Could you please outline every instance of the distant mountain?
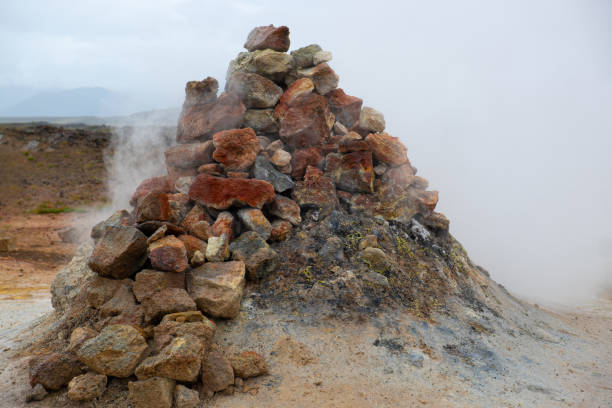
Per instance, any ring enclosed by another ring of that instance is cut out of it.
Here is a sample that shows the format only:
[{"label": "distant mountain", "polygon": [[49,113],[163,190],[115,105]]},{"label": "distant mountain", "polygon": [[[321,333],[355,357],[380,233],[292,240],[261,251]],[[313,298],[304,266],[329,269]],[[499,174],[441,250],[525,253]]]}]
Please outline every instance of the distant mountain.
[{"label": "distant mountain", "polygon": [[[128,97],[101,87],[91,87],[66,90],[51,90],[36,93],[24,99],[19,98],[19,89],[7,89],[7,93],[2,99],[13,97],[17,102],[10,106],[0,107],[0,116],[10,116],[14,117],[25,116],[65,117],[84,116],[105,116],[124,115],[135,110],[130,108],[130,101]],[[0,100],[6,104],[6,100]]]}]

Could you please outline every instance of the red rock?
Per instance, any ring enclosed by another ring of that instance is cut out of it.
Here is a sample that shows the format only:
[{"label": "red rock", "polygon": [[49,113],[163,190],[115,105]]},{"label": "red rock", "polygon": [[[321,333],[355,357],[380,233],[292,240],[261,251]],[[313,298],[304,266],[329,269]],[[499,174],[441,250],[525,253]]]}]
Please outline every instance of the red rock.
[{"label": "red rock", "polygon": [[189,192],[189,197],[202,205],[221,210],[226,209],[233,205],[238,206],[243,206],[247,205],[256,208],[262,208],[264,204],[270,203],[274,198],[274,189],[272,185],[266,181],[253,179],[234,179],[214,177],[204,174],[200,174],[196,179],[192,185]]},{"label": "red rock", "polygon": [[210,234],[210,224],[212,221],[208,214],[199,206],[195,205],[184,218],[181,225],[187,232],[201,239],[206,241]]},{"label": "red rock", "polygon": [[306,95],[311,93],[314,89],[314,85],[311,79],[307,78],[300,78],[291,84],[287,89],[282,95],[279,100],[279,102],[274,111],[274,118],[281,119],[287,111],[289,107],[294,100],[300,96]]},{"label": "red rock", "polygon": [[339,141],[338,151],[341,153],[344,153],[356,151],[369,151],[370,147],[368,143],[364,140],[362,138],[358,133],[351,131],[344,135]]},{"label": "red rock", "polygon": [[215,176],[222,176],[224,172],[223,171],[223,167],[220,165],[216,163],[208,163],[210,164],[205,164],[201,166],[197,169],[197,173],[200,174],[209,174]]},{"label": "red rock", "polygon": [[351,192],[361,192],[372,193],[374,190],[374,175],[372,163],[372,153],[368,151],[356,151],[344,155],[333,153],[327,155],[326,174],[329,174],[336,184],[337,188],[343,190]]},{"label": "red rock", "polygon": [[265,359],[259,354],[253,351],[245,351],[241,353],[229,355],[229,359],[234,371],[235,376],[244,379],[259,376],[267,373],[268,371]]},{"label": "red rock", "polygon": [[398,166],[408,162],[408,159],[406,153],[407,150],[403,143],[397,137],[393,137],[386,133],[373,134],[373,133],[368,135],[365,139],[369,146],[374,156],[379,161],[394,166]]},{"label": "red rock", "polygon": [[236,72],[230,78],[226,87],[226,91],[234,93],[240,97],[247,108],[270,108],[276,105],[283,92],[282,88],[277,85],[272,81],[259,75],[254,73]]},{"label": "red rock", "polygon": [[207,140],[211,138],[213,134],[222,130],[229,129],[238,128],[242,123],[246,108],[238,96],[230,93],[223,93],[216,101],[206,104],[200,104],[186,107],[184,106],[180,116],[177,128],[177,141],[180,143],[186,143],[198,140]]},{"label": "red rock", "polygon": [[175,273],[152,270],[148,269],[149,270],[143,270],[135,275],[133,289],[134,295],[139,302],[143,302],[148,297],[152,297],[159,291],[166,288],[185,288],[185,273]]},{"label": "red rock", "polygon": [[188,259],[192,259],[192,258],[196,251],[200,251],[203,254],[205,254],[207,245],[206,242],[192,235],[184,234],[177,237],[182,241],[186,248],[187,254]]},{"label": "red rock", "polygon": [[325,95],[328,100],[330,108],[336,117],[336,120],[348,128],[352,127],[354,123],[358,121],[361,111],[363,101],[360,98],[348,95],[340,88],[331,91]]},{"label": "red rock", "polygon": [[257,50],[270,49],[281,52],[286,52],[289,48],[290,44],[289,33],[289,28],[285,26],[276,27],[272,25],[267,26],[262,26],[254,28],[249,34],[246,42],[243,46],[250,52]]},{"label": "red rock", "polygon": [[227,238],[228,242],[232,240],[235,231],[237,227],[235,218],[230,211],[224,211],[219,214],[215,222],[211,228],[211,235],[214,236],[219,237],[225,234]]},{"label": "red rock", "polygon": [[187,82],[185,89],[186,98],[185,96],[184,106],[189,106],[206,104],[212,102],[216,99],[216,95],[218,91],[218,84],[217,80],[211,77],[208,77],[201,81],[191,81]]},{"label": "red rock", "polygon": [[330,130],[328,123],[329,117],[331,113],[326,99],[322,96],[311,92],[310,94],[299,96],[292,102],[285,114],[280,121],[280,127],[279,134],[283,142],[295,148],[302,148],[312,146],[321,142],[328,137]]},{"label": "red rock", "polygon": [[294,199],[301,207],[310,208],[318,208],[324,216],[328,214],[339,205],[334,184],[330,178],[324,176],[321,170],[308,165],[303,181],[296,182],[292,195]]},{"label": "red rock", "polygon": [[31,359],[29,363],[30,372],[29,377],[30,384],[33,388],[37,384],[41,384],[48,390],[58,390],[69,383],[72,378],[82,373],[80,362],[74,356],[70,354],[65,355],[57,353],[50,353],[37,356]]},{"label": "red rock", "polygon": [[291,232],[293,226],[289,221],[283,220],[276,220],[272,222],[272,227],[270,235],[270,241],[282,241],[288,238]]},{"label": "red rock", "polygon": [[298,77],[304,77],[312,79],[316,90],[320,95],[324,95],[335,89],[337,86],[339,81],[339,77],[327,63],[321,63],[311,68],[299,69],[297,72]]},{"label": "red rock", "polygon": [[121,279],[128,277],[140,269],[146,260],[146,254],[147,240],[145,235],[137,229],[132,227],[121,227],[109,226],[96,244],[92,253],[88,261],[88,266],[100,276]]},{"label": "red rock", "polygon": [[222,352],[216,349],[212,349],[206,354],[202,360],[201,370],[202,384],[202,391],[219,392],[234,384],[234,374],[232,366],[228,359],[224,356]]},{"label": "red rock", "polygon": [[271,224],[260,209],[252,208],[243,208],[238,211],[238,217],[243,223],[247,230],[256,232],[258,234],[265,240],[269,239],[271,228]]},{"label": "red rock", "polygon": [[214,150],[213,142],[209,141],[201,143],[193,143],[174,146],[165,151],[165,159],[167,167],[183,168],[187,169],[196,168],[204,164],[212,162],[212,154]]},{"label": "red rock", "polygon": [[291,165],[292,169],[291,174],[292,178],[298,180],[302,178],[308,166],[312,166],[317,168],[321,168],[323,163],[324,157],[322,154],[321,149],[317,147],[310,147],[310,148],[295,150],[292,156]]},{"label": "red rock", "polygon": [[135,206],[139,198],[145,195],[150,192],[154,191],[158,191],[167,193],[172,192],[173,186],[170,177],[166,176],[160,177],[155,177],[147,179],[141,182],[132,196],[130,200],[130,205]]},{"label": "red rock", "polygon": [[215,148],[213,155],[214,160],[223,164],[225,170],[236,171],[240,171],[248,169],[254,162],[260,149],[260,143],[253,129],[249,128],[237,129],[227,130],[215,133],[213,137],[213,141]]},{"label": "red rock", "polygon": [[284,196],[280,195],[276,195],[275,199],[269,206],[269,210],[270,214],[287,221],[297,226],[301,223],[300,208],[298,204],[294,201]]},{"label": "red rock", "polygon": [[172,272],[182,272],[186,270],[188,266],[187,252],[185,246],[181,240],[173,236],[167,236],[150,244],[148,248],[148,252],[152,267],[157,270]]},{"label": "red rock", "polygon": [[161,289],[152,296],[144,298],[142,303],[145,313],[145,322],[152,322],[158,320],[166,314],[189,311],[194,311],[198,309],[195,303],[188,294],[184,288],[176,288],[168,287],[170,288]]},{"label": "red rock", "polygon": [[165,221],[169,219],[170,213],[170,208],[167,194],[159,191],[151,191],[139,199],[135,211],[135,221],[138,223],[149,221]]}]

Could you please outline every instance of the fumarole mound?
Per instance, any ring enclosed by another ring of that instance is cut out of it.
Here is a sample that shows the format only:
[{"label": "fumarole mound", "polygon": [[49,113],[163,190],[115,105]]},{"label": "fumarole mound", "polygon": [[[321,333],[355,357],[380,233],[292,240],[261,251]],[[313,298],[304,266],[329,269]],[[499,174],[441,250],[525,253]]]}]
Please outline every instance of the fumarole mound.
[{"label": "fumarole mound", "polygon": [[[407,158],[407,149],[399,138],[386,133],[384,115],[338,87],[339,77],[330,66],[331,53],[314,44],[289,52],[289,28],[268,26],[255,28],[249,35],[243,51],[228,66],[225,90],[219,93],[217,80],[211,77],[186,84],[186,96],[177,129],[177,144],[164,153],[168,175],[142,181],[131,198],[132,211],[122,210],[92,229],[93,249],[85,249],[88,268],[59,275],[52,290],[54,307],[61,317],[42,342],[46,348],[30,362],[30,384],[42,393],[67,388],[67,398],[76,401],[94,400],[104,393],[127,392],[132,407],[198,407],[202,398],[215,398],[216,393],[231,393],[249,378],[269,373],[264,356],[250,349],[228,350],[216,341],[216,325],[239,316],[247,308],[290,311],[296,315],[316,311],[322,318],[341,319],[358,316],[361,320],[385,310],[400,310],[426,322],[433,313],[453,313],[446,305],[451,296],[477,310],[495,312],[483,291],[489,281],[487,273],[471,263],[462,247],[449,234],[447,217],[434,211],[438,198]],[[105,389],[114,380],[115,388]]]}]

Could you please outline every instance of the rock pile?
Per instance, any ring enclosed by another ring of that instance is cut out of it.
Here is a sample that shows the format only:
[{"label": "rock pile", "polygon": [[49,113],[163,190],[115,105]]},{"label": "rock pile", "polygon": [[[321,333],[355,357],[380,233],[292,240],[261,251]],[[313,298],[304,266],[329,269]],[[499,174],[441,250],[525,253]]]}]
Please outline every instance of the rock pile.
[{"label": "rock pile", "polygon": [[[68,385],[68,398],[79,401],[97,398],[104,392],[109,377],[129,378],[129,395],[134,407],[198,407],[199,391],[210,393],[232,390],[236,382],[268,372],[264,358],[253,351],[229,352],[214,344],[215,324],[212,319],[232,319],[238,315],[246,285],[273,275],[281,262],[275,246],[294,237],[294,229],[302,224],[306,210],[321,219],[335,212],[362,213],[378,219],[407,223],[415,217],[436,229],[448,229],[445,217],[433,212],[438,199],[437,192],[427,190],[428,181],[417,175],[400,140],[385,132],[384,115],[338,87],[339,77],[328,64],[332,54],[313,44],[287,53],[290,44],[288,27],[256,27],[248,36],[245,48],[229,65],[224,92],[218,95],[218,81],[211,77],[186,83],[186,96],[177,128],[177,145],[165,151],[167,175],[142,181],[132,196],[133,211],[120,211],[91,230],[96,244],[87,266],[98,275],[86,285],[86,298],[95,318],[72,331],[66,351],[36,356],[31,365],[30,385],[56,390]],[[385,256],[373,235],[363,240],[364,260],[374,265]],[[328,253],[343,243],[332,236],[326,243]]]}]

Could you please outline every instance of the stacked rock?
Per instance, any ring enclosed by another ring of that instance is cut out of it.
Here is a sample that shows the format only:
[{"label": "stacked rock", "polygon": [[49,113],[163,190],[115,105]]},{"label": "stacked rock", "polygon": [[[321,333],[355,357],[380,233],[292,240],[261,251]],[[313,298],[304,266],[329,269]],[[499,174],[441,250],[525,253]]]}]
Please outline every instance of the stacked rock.
[{"label": "stacked rock", "polygon": [[[226,354],[213,344],[214,318],[231,319],[238,315],[246,281],[257,281],[276,271],[279,262],[274,242],[291,239],[293,227],[302,224],[301,211],[315,210],[321,219],[335,210],[364,213],[404,223],[418,215],[445,229],[445,217],[432,212],[437,202],[437,192],[427,191],[428,181],[417,176],[399,139],[386,133],[384,115],[338,88],[339,77],[329,65],[331,54],[315,44],[287,53],[290,44],[288,27],[256,27],[249,35],[243,52],[228,65],[225,91],[218,96],[218,82],[212,77],[186,84],[186,96],[177,128],[177,144],[164,153],[168,175],[143,181],[132,196],[133,212],[119,211],[91,231],[96,244],[88,265],[98,275],[87,287],[87,302],[97,312],[93,323],[73,330],[67,355],[44,355],[32,363],[31,382],[55,390],[69,383],[69,398],[83,400],[95,398],[103,392],[108,377],[133,378],[128,390],[135,407],[186,407],[198,400],[195,383],[205,392],[218,392],[233,386],[236,378],[255,377],[268,371],[261,355],[250,351]],[[61,362],[63,376],[49,375]],[[79,362],[85,365],[88,373],[84,374]]]}]

